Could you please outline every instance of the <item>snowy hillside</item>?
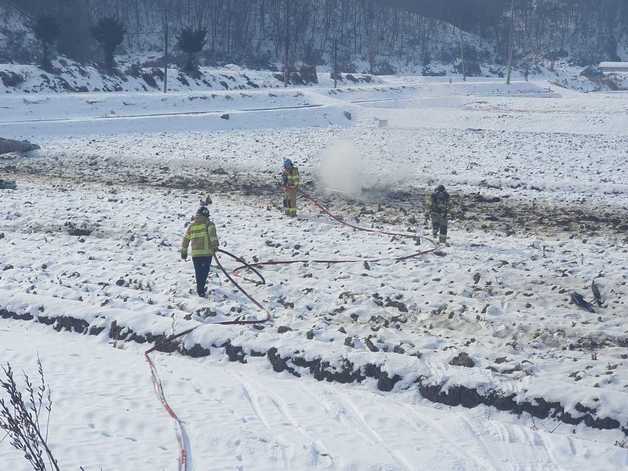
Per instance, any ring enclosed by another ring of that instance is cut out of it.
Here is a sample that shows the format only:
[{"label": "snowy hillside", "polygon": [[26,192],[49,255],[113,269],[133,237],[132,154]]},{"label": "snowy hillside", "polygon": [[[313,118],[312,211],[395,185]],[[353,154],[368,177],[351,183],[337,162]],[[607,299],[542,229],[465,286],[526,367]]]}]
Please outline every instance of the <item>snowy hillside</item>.
[{"label": "snowy hillside", "polygon": [[[193,2],[175,2],[168,21],[169,41],[169,91],[181,91],[237,89],[281,86],[287,34],[291,40],[288,46],[288,62],[295,71],[304,65],[318,67],[319,76],[328,77],[335,64],[347,83],[361,82],[366,76],[404,74],[440,76],[506,77],[509,11],[493,12],[493,25],[477,25],[473,16],[460,23],[380,4],[354,0],[332,3],[321,0],[298,1],[297,8],[286,11],[275,2],[271,5],[261,0],[250,0],[248,8],[234,9],[221,2]],[[0,93],[92,92],[99,91],[155,91],[164,89],[164,11],[152,4],[156,0],[135,0],[133,7],[107,1],[85,4],[75,1],[42,7],[39,0],[24,0],[23,5],[7,0],[0,7]],[[584,91],[625,90],[628,86],[626,76],[613,76],[598,80],[581,74],[585,68],[606,60],[621,60],[628,49],[623,7],[590,6],[590,14],[584,17],[582,4],[562,15],[565,5],[555,5],[555,0],[538,2],[523,2],[518,6],[514,28],[514,76],[517,80],[528,74],[535,80],[549,80],[564,87]],[[128,33],[115,52],[117,66],[113,72],[102,66],[102,51],[89,32],[94,21],[113,12]],[[188,56],[176,45],[178,34],[193,23],[200,25],[207,34],[205,49],[196,55],[201,66],[198,75],[182,71]],[[50,46],[54,60],[50,68],[34,65],[42,63],[42,43],[34,38],[34,23],[43,13],[50,14],[63,26],[55,46]],[[317,81],[297,78],[291,85],[313,84]],[[612,8],[620,10],[612,25],[610,21]]]},{"label": "snowy hillside", "polygon": [[23,16],[13,8],[8,8],[4,3],[0,2],[0,63],[9,63],[13,62],[26,63],[33,59],[33,51],[36,47],[36,41],[32,32],[24,20]]},{"label": "snowy hillside", "polygon": [[[128,470],[176,469],[176,441],[168,417],[151,395],[149,373],[141,354],[153,343],[162,344],[154,356],[168,396],[187,430],[194,469],[267,469],[618,470],[628,466],[628,307],[628,244],[627,105],[625,93],[580,94],[542,82],[517,82],[510,87],[493,78],[462,81],[407,76],[382,78],[382,83],[294,88],[212,92],[19,95],[1,95],[0,136],[34,140],[43,148],[29,155],[0,155],[0,179],[17,180],[17,190],[0,190],[0,354],[21,368],[32,368],[36,350],[47,366],[57,401],[52,441],[66,466]],[[219,261],[265,309],[256,308],[215,266],[211,273],[209,301],[193,295],[193,266],[180,260],[178,249],[187,222],[207,193],[212,195],[211,213],[223,248],[253,263],[285,260],[286,264],[260,266],[265,284],[222,254]],[[435,246],[424,222],[426,196],[441,182],[452,194],[450,246]],[[298,219],[283,216],[277,175],[285,157],[297,162],[304,182]],[[21,456],[0,442],[0,461],[19,470]],[[602,297],[588,312],[572,302],[574,292],[593,301],[593,283]],[[215,324],[221,321],[265,319],[270,312],[270,321],[252,326]],[[170,334],[196,329],[180,339],[163,342]],[[339,217],[331,219],[309,197]],[[379,232],[357,231],[340,221]],[[66,445],[76,435],[82,446]]]},{"label": "snowy hillside", "polygon": [[[163,91],[165,74],[162,68],[146,68],[130,69],[125,73],[107,74],[93,66],[86,66],[64,59],[53,62],[54,72],[45,71],[34,65],[7,64],[0,66],[0,93],[30,93],[85,92],[144,91]],[[283,84],[269,72],[242,71],[236,66],[232,68],[214,69],[203,72],[199,78],[193,78],[181,73],[175,68],[170,70],[168,89],[170,91],[203,89],[204,90],[247,89],[263,87],[278,87]]]},{"label": "snowy hillside", "polygon": [[[164,68],[151,68],[131,67],[115,74],[109,74],[93,66],[86,66],[63,58],[53,62],[54,71],[46,71],[35,65],[0,64],[0,93],[10,94],[41,93],[111,92],[134,92],[163,91],[165,75]],[[168,92],[182,91],[237,90],[284,87],[282,76],[276,72],[248,70],[234,65],[224,67],[201,68],[199,77],[192,77],[172,66],[168,72]],[[377,83],[378,79],[365,74],[342,74],[338,81],[342,84]],[[319,75],[318,81],[328,85],[332,83],[329,73]]]}]

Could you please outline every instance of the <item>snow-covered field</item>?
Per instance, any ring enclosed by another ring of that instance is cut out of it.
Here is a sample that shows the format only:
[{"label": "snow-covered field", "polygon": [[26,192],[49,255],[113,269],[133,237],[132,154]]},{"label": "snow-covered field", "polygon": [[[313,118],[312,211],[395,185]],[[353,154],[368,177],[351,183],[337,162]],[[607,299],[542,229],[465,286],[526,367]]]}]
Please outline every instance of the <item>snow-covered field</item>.
[{"label": "snow-covered field", "polygon": [[[212,353],[204,360],[156,353],[169,396],[191,435],[194,469],[539,469],[622,469],[627,466],[628,402],[628,94],[574,94],[543,83],[516,83],[510,88],[486,79],[462,83],[404,77],[369,86],[211,93],[50,95],[0,97],[0,136],[34,139],[43,149],[26,157],[0,156],[0,178],[17,179],[18,190],[0,192],[0,317],[31,317],[60,326],[64,316],[99,334],[97,338],[62,333],[29,322],[1,321],[1,357],[29,369],[36,351],[50,367],[50,380],[58,397],[56,425],[61,460],[72,468],[84,463],[90,469],[174,469],[174,433],[152,392],[140,348],[123,342],[124,353],[111,348],[107,336],[112,322],[137,336],[168,334],[199,325],[184,341],[185,353]],[[297,220],[287,220],[281,215],[276,173],[286,156],[298,162],[307,191],[354,224],[429,237],[423,213],[425,194],[442,181],[453,195],[450,247],[407,261],[336,265],[307,263],[265,269],[266,287],[239,280],[274,316],[265,327],[211,326],[216,320],[264,316],[215,271],[210,277],[210,302],[192,296],[192,265],[179,260],[177,250],[185,225],[203,195],[213,194],[212,212],[223,247],[249,260],[294,259],[395,258],[431,248],[431,243],[354,231],[333,221],[304,199]],[[602,304],[592,314],[570,303],[571,292],[590,298],[593,279],[602,292]],[[323,369],[338,381],[350,373],[363,384],[315,383]],[[0,460],[18,469],[19,455],[0,443]],[[240,348],[242,365],[225,362],[225,350]],[[483,405],[469,410],[436,405],[427,399],[448,404]],[[90,443],[71,447],[76,433]],[[82,410],[67,423],[58,416]],[[106,386],[113,376],[120,380],[114,388]],[[319,369],[303,365],[320,360]]]}]

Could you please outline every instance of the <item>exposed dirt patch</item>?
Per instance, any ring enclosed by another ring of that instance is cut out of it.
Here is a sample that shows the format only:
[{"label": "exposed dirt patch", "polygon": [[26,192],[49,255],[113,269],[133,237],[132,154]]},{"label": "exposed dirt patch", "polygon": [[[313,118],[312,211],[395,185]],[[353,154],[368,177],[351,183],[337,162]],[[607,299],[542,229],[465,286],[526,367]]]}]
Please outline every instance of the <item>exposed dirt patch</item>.
[{"label": "exposed dirt patch", "polygon": [[[0,179],[4,175],[13,179],[33,177],[74,181],[104,183],[113,187],[135,185],[184,190],[195,190],[216,193],[238,192],[248,195],[275,197],[280,205],[281,197],[274,175],[261,173],[235,173],[231,170],[210,165],[190,167],[164,167],[164,161],[99,159],[95,156],[86,156],[82,159],[74,158],[68,161],[43,157],[35,159],[23,158],[0,163]],[[602,206],[583,201],[576,203],[555,202],[546,200],[527,200],[520,197],[502,197],[486,196],[480,190],[464,193],[452,193],[450,217],[452,221],[466,230],[479,230],[502,233],[506,236],[518,234],[542,233],[546,235],[569,234],[574,237],[585,238],[603,234],[613,234],[628,238],[628,208],[608,205]],[[409,230],[424,222],[426,191],[420,188],[396,192],[373,189],[364,191],[360,200],[340,195],[322,195],[315,182],[306,182],[304,188],[318,196],[334,211],[357,220],[364,215],[373,215],[376,223],[407,223]]]},{"label": "exposed dirt patch", "polygon": [[[624,236],[628,233],[628,208],[612,206],[601,207],[584,202],[579,204],[560,203],[548,201],[539,202],[514,198],[505,198],[487,197],[475,192],[468,193],[452,193],[451,198],[451,219],[458,222],[466,229],[490,232],[501,232],[507,235],[541,232],[549,234],[564,233],[571,233],[578,236],[589,237],[606,233],[613,233]],[[379,195],[391,206],[416,202],[416,208],[423,212],[428,194],[420,189],[409,192],[391,192]]]}]

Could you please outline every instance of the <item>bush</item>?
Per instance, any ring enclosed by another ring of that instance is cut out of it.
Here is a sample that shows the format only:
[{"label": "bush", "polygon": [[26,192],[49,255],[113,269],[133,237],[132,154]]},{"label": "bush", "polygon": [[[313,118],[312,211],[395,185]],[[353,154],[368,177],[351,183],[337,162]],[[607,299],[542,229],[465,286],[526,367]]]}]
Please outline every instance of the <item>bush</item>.
[{"label": "bush", "polygon": [[26,79],[24,76],[14,72],[4,71],[0,71],[0,79],[5,87],[10,88],[17,87],[26,81]]},{"label": "bush", "polygon": [[38,358],[38,374],[39,384],[34,384],[26,374],[24,374],[25,390],[21,391],[17,384],[12,367],[8,364],[2,368],[2,377],[0,377],[0,390],[4,390],[4,397],[0,397],[0,430],[6,432],[12,446],[23,454],[25,460],[29,462],[35,471],[43,471],[50,470],[59,471],[59,466],[48,444],[48,425],[53,403],[51,391],[45,379],[42,363]]},{"label": "bush", "polygon": [[374,68],[374,74],[377,75],[394,75],[396,74],[396,70],[391,64],[386,61],[382,61],[384,62],[377,63]]}]

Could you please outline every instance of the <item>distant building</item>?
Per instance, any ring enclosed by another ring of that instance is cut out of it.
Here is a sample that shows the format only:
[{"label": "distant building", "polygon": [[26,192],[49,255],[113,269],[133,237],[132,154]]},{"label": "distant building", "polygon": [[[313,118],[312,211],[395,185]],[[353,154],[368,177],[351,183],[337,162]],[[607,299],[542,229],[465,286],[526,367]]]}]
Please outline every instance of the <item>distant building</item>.
[{"label": "distant building", "polygon": [[628,73],[628,62],[602,62],[598,65],[600,70],[605,73]]}]

